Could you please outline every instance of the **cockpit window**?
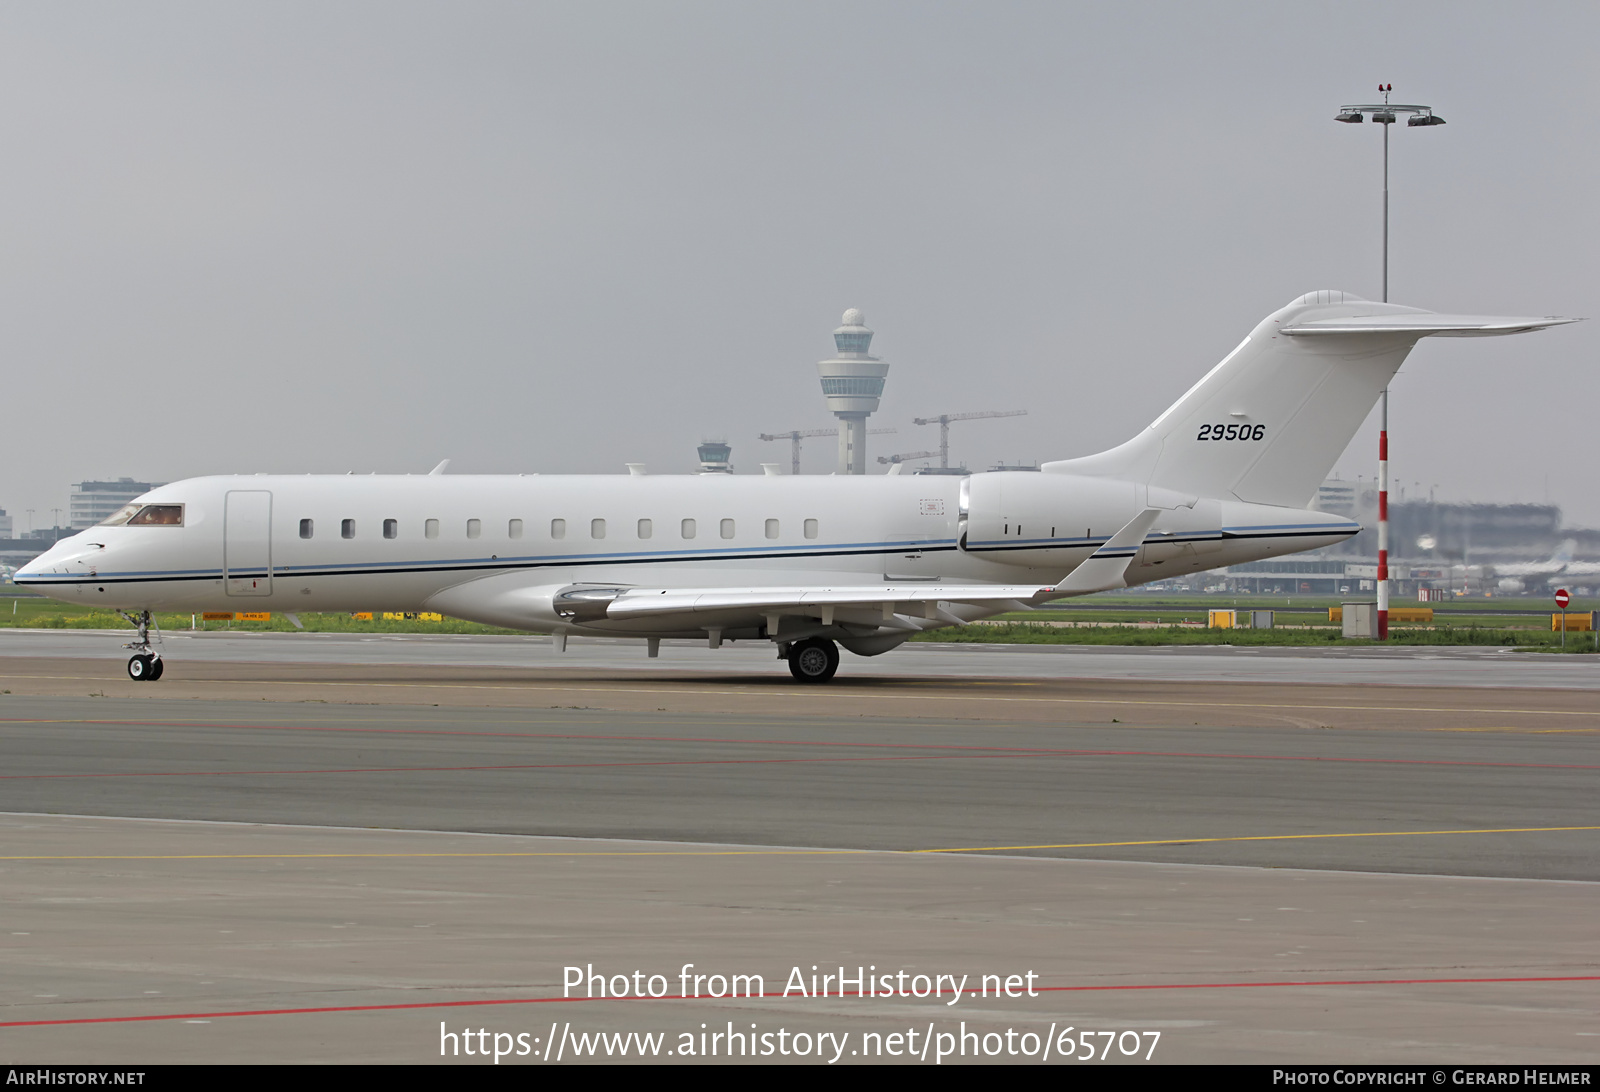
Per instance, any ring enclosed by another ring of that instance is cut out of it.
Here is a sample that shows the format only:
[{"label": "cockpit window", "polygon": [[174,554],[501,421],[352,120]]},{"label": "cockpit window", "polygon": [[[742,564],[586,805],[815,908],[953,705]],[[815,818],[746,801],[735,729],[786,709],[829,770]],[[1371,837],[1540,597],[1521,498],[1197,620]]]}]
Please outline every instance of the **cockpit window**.
[{"label": "cockpit window", "polygon": [[[184,521],[184,506],[180,504],[153,504],[144,506],[131,505],[106,522],[107,524],[124,523],[131,526],[182,526]],[[124,517],[124,513],[131,513]]]},{"label": "cockpit window", "polygon": [[101,522],[100,526],[119,526],[127,523],[130,518],[141,510],[144,506],[138,503],[132,503],[124,506],[109,517]]}]

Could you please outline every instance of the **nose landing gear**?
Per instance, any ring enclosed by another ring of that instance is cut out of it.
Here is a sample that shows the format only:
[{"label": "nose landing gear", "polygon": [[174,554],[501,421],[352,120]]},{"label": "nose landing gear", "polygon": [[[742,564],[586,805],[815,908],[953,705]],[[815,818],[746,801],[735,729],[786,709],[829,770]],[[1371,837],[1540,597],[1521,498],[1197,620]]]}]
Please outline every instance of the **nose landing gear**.
[{"label": "nose landing gear", "polygon": [[156,641],[160,640],[159,627],[148,610],[132,615],[119,610],[119,614],[138,630],[135,640],[123,646],[135,652],[128,662],[127,669],[129,677],[134,681],[155,681],[163,675],[163,662],[159,654],[152,649],[150,636],[152,625],[156,630]]},{"label": "nose landing gear", "polygon": [[163,672],[163,662],[159,657],[152,654],[140,654],[130,658],[127,668],[129,676],[133,681],[153,681],[159,679]]}]

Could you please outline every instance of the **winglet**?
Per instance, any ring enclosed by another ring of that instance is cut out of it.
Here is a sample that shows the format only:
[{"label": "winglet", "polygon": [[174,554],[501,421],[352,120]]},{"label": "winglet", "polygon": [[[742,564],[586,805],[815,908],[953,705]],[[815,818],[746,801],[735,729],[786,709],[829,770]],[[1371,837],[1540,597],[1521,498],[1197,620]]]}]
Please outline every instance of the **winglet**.
[{"label": "winglet", "polygon": [[1055,587],[1054,597],[1077,595],[1126,587],[1126,571],[1142,546],[1146,534],[1160,514],[1160,510],[1151,508],[1143,511],[1122,528]]},{"label": "winglet", "polygon": [[436,476],[443,475],[451,460],[447,458],[437,463],[439,464],[430,471],[428,476]]}]

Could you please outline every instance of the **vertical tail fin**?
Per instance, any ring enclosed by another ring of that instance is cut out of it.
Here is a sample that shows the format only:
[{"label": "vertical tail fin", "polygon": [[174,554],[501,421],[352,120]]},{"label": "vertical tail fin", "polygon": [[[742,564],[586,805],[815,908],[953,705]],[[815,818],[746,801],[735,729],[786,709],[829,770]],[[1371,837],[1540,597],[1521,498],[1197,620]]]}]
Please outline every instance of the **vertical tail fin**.
[{"label": "vertical tail fin", "polygon": [[1573,320],[1440,315],[1417,309],[1369,301],[1337,291],[1318,291],[1303,296],[1263,320],[1240,345],[1134,439],[1100,454],[1044,464],[1044,471],[1133,480],[1185,493],[1296,507],[1306,506],[1416,342],[1424,336],[1485,336],[1524,332]]}]

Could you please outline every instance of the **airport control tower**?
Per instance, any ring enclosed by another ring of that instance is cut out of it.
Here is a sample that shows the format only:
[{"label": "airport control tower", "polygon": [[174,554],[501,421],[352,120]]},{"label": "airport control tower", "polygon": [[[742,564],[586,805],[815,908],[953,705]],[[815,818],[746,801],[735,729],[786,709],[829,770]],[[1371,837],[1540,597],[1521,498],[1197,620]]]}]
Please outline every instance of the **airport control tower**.
[{"label": "airport control tower", "polygon": [[699,445],[698,450],[700,461],[700,474],[731,474],[733,470],[731,464],[731,447],[725,440],[708,438]]},{"label": "airport control tower", "polygon": [[844,313],[841,326],[835,330],[836,357],[818,363],[822,387],[829,409],[840,421],[837,474],[866,474],[866,418],[878,409],[889,365],[867,353],[874,332],[864,325],[862,311],[852,308]]}]

